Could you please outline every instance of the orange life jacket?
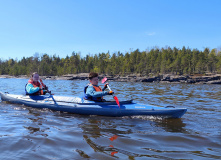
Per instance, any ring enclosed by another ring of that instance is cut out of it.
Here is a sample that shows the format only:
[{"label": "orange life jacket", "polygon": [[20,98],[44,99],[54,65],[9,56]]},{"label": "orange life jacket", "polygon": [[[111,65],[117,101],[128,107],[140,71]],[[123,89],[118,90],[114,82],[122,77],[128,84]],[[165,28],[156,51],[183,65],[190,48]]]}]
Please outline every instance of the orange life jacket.
[{"label": "orange life jacket", "polygon": [[[101,101],[103,101],[103,97],[96,97],[88,96],[86,93],[86,91],[89,85],[88,85],[84,87],[84,98],[88,100]],[[102,90],[100,86],[93,86],[96,92],[102,92]]]},{"label": "orange life jacket", "polygon": [[[102,88],[99,86],[93,86],[96,92],[102,92]],[[103,97],[97,97],[95,98],[99,101],[102,101],[103,99]]]}]

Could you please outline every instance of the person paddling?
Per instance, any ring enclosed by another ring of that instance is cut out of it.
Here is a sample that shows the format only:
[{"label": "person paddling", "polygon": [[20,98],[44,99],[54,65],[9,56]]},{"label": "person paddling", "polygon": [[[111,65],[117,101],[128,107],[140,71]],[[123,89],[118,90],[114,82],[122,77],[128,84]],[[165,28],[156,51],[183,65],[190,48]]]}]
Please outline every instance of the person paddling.
[{"label": "person paddling", "polygon": [[[42,95],[46,94],[48,90],[46,85],[43,83],[41,79],[40,78],[39,80],[39,76],[37,72],[34,72],[26,85],[25,88],[26,95]],[[40,82],[38,81],[40,80]]]},{"label": "person paddling", "polygon": [[103,96],[115,94],[114,93],[113,91],[106,92],[108,91],[104,91],[107,87],[108,83],[105,84],[103,89],[102,90],[100,86],[98,86],[98,81],[99,81],[98,77],[98,73],[91,72],[90,74],[89,72],[89,80],[90,84],[85,87],[84,90],[84,99],[98,101],[104,101]]}]

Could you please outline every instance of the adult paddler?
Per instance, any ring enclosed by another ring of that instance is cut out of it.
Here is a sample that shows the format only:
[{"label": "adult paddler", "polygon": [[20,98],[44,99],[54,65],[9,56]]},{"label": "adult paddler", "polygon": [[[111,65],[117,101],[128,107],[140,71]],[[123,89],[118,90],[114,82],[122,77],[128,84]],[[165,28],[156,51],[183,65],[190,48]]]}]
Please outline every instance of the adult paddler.
[{"label": "adult paddler", "polygon": [[[26,95],[43,95],[47,93],[48,92],[48,88],[47,87],[42,81],[39,77],[39,74],[36,72],[34,72],[26,85],[25,88]],[[39,81],[40,79],[40,83]]]}]

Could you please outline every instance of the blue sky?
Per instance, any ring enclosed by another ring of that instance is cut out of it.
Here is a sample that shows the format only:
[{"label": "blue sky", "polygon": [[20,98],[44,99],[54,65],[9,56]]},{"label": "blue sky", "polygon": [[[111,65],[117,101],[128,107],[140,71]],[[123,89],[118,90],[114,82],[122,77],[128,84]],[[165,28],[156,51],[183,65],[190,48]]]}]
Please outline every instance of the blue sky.
[{"label": "blue sky", "polygon": [[141,51],[153,48],[157,46],[161,48],[167,46],[181,48],[185,46],[192,49],[196,48],[202,51],[205,47],[214,48],[221,48],[221,0],[108,0],[14,0],[0,0],[0,58],[5,60],[9,58],[19,58],[33,56],[36,52],[40,54],[46,53],[50,55],[55,55],[62,57],[70,56],[73,51],[80,52],[82,57],[88,54],[104,53],[108,52],[113,53],[119,51],[125,53],[131,50],[139,49]]}]

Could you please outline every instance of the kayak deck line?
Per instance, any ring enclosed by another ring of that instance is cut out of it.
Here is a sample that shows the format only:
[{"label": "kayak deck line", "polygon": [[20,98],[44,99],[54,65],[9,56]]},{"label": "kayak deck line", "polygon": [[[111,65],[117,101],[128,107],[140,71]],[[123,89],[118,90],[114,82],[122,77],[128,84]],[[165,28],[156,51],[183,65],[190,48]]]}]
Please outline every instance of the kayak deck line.
[{"label": "kayak deck line", "polygon": [[[87,104],[88,105],[113,105],[117,103],[114,101],[101,101],[103,102],[96,101],[86,100],[82,98],[78,97],[65,97],[68,100],[63,101],[65,100],[59,100],[63,98],[65,98],[61,96],[52,96],[54,95],[46,96],[37,96],[23,95],[19,96],[21,95],[11,95],[15,98],[21,98],[26,100],[41,101],[53,101],[60,102],[71,103],[75,103],[81,105]],[[128,100],[124,101],[120,101],[121,104],[128,104],[133,103],[133,100]]]},{"label": "kayak deck line", "polygon": [[162,107],[151,105],[139,104],[132,101],[134,100],[120,101],[121,108],[119,108],[115,101],[97,102],[85,100],[85,99],[78,97],[55,96],[51,95],[50,96],[44,95],[35,96],[23,95],[19,95],[4,93],[0,92],[1,97],[2,101],[5,101],[16,104],[20,104],[31,107],[36,108],[46,108],[57,111],[61,111],[66,112],[78,114],[89,115],[114,116],[114,117],[131,116],[142,115],[161,116],[171,118],[180,118],[184,115],[187,110],[186,108],[176,108],[172,106]]}]

